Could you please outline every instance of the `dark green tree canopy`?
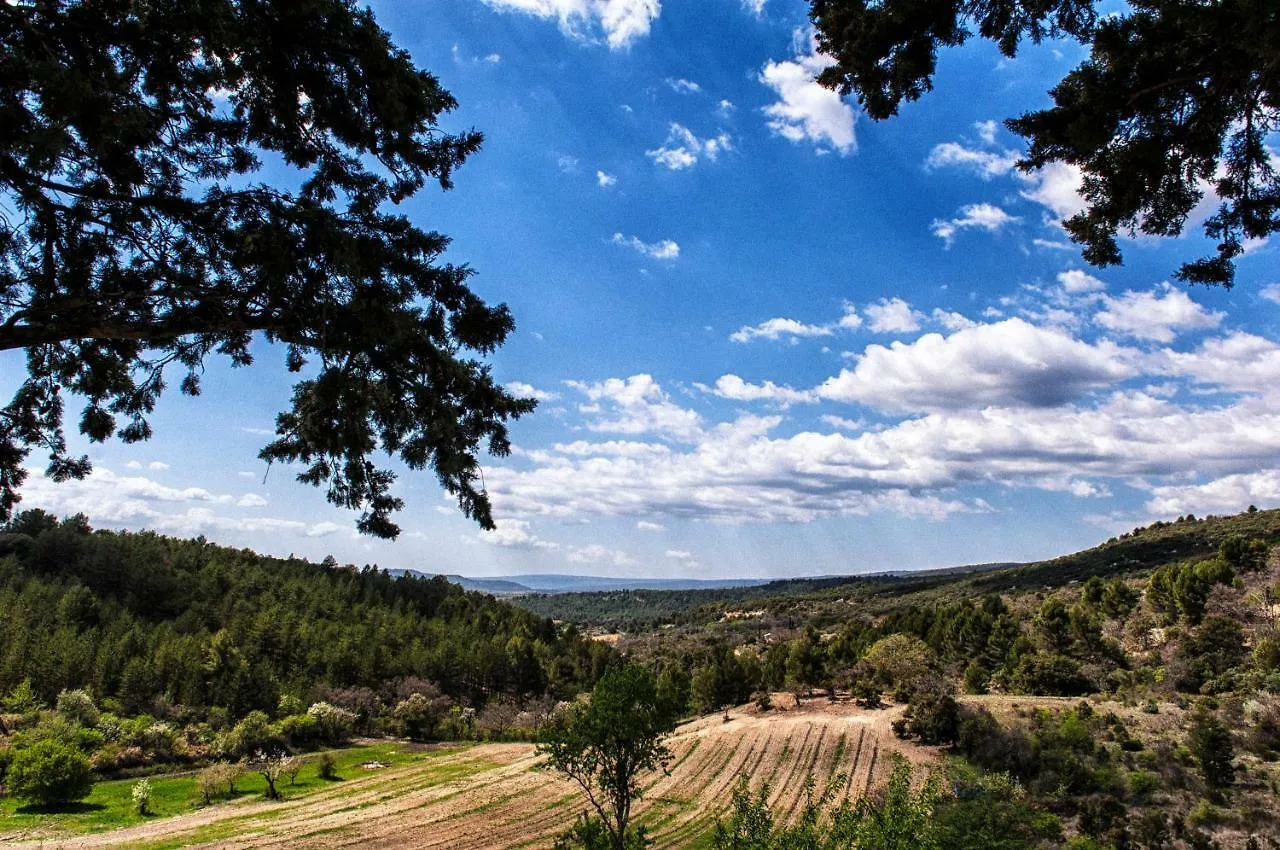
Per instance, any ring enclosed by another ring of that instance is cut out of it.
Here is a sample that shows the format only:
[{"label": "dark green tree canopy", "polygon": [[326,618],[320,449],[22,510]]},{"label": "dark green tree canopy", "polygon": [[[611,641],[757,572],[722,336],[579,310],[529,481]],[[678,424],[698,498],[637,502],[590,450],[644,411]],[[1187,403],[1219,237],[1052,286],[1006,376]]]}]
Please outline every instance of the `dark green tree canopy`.
[{"label": "dark green tree canopy", "polygon": [[1055,105],[1005,122],[1009,129],[1029,139],[1028,152],[1019,165],[1028,170],[1059,160],[1082,168],[1086,209],[1063,223],[1090,263],[1108,265],[1123,261],[1116,239],[1120,232],[1165,236],[1180,234],[1190,213],[1210,187],[1222,201],[1218,211],[1205,222],[1205,233],[1218,242],[1215,255],[1183,264],[1177,276],[1186,282],[1231,285],[1245,240],[1280,232],[1280,176],[1266,140],[1280,129],[1280,5],[1273,0],[1133,0],[1124,14],[1102,16],[1093,0],[812,0],[811,11],[821,49],[838,60],[819,77],[823,84],[856,98],[872,119],[886,119],[931,89],[939,48],[960,45],[975,34],[996,42],[1004,55],[1012,57],[1023,40],[1068,37],[1089,45],[1091,55],[1050,91]]},{"label": "dark green tree canopy", "polygon": [[[67,392],[87,399],[78,427],[91,440],[143,441],[170,367],[182,373],[181,392],[196,396],[205,357],[223,355],[234,365],[249,365],[254,335],[282,345],[286,367],[300,378],[262,459],[304,463],[299,480],[326,488],[331,503],[364,511],[357,525],[365,533],[394,538],[399,530],[389,517],[403,505],[390,490],[395,474],[370,460],[380,450],[415,469],[432,468],[466,514],[491,527],[490,503],[477,481],[480,446],[499,456],[510,450],[505,422],[532,410],[535,402],[508,395],[474,356],[492,352],[514,327],[506,305],[489,306],[468,288],[469,268],[439,262],[449,240],[389,210],[431,181],[449,189],[453,172],[482,142],[478,132],[446,133],[437,121],[456,101],[349,0],[20,0],[0,5],[0,326],[0,350],[25,350],[28,378],[0,414],[0,519],[10,516],[26,473],[22,465],[32,448],[49,453],[48,474],[56,480],[84,477],[91,465],[68,453],[62,423]],[[257,180],[264,168],[288,179]]]}]

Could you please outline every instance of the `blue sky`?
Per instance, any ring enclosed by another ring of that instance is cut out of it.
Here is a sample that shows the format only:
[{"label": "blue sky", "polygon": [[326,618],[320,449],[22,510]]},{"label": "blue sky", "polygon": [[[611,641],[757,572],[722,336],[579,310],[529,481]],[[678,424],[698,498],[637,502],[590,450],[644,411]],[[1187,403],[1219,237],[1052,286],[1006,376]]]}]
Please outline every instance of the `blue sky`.
[{"label": "blue sky", "polygon": [[[153,421],[156,437],[146,444],[89,446],[98,470],[89,481],[56,486],[33,475],[23,505],[88,513],[97,527],[146,527],[284,554],[476,575],[546,572],[709,577],[846,573],[1047,557],[1084,547],[1151,519],[1280,505],[1280,271],[1275,244],[1250,244],[1232,292],[1167,284],[1178,264],[1208,251],[1196,225],[1179,240],[1124,240],[1125,266],[1098,271],[1085,265],[1056,222],[1078,208],[1077,176],[1064,166],[1025,176],[1013,169],[1021,144],[999,121],[1047,104],[1046,90],[1081,58],[1078,44],[1043,44],[1006,61],[984,41],[943,53],[935,91],[882,124],[810,82],[825,60],[814,53],[803,3],[786,0],[444,0],[374,4],[380,23],[460,101],[446,126],[484,131],[485,147],[458,172],[453,192],[424,191],[404,207],[423,226],[452,236],[448,260],[471,264],[479,293],[512,306],[518,331],[492,361],[501,380],[544,399],[537,413],[514,426],[515,456],[484,465],[500,528],[485,535],[460,516],[429,475],[401,475],[403,537],[393,544],[355,536],[352,521],[282,467],[268,471],[255,459],[290,391],[282,353],[260,346],[254,367],[234,371],[211,361],[201,398],[166,397]],[[21,361],[3,361],[12,379]]]}]

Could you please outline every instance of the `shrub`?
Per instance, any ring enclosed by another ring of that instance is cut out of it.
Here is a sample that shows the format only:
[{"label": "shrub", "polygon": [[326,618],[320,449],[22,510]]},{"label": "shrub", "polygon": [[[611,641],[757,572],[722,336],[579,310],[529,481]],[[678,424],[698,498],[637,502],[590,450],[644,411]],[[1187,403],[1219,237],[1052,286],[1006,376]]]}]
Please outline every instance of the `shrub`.
[{"label": "shrub", "polygon": [[423,693],[413,693],[395,706],[394,715],[402,734],[414,740],[424,740],[435,737],[439,725],[450,709],[452,702],[448,697],[440,696],[432,697]]},{"label": "shrub", "polygon": [[131,797],[134,809],[139,816],[146,816],[151,814],[151,799],[152,789],[151,784],[148,779],[144,778],[133,784],[131,791]]},{"label": "shrub", "polygon": [[952,743],[956,741],[960,719],[958,704],[950,692],[940,688],[918,689],[912,694],[903,718],[902,735],[918,738],[922,743],[935,745]]},{"label": "shrub", "polygon": [[73,690],[64,690],[59,693],[56,703],[56,711],[69,722],[76,723],[86,727],[96,727],[100,718],[100,713],[92,698],[86,691],[79,689]]},{"label": "shrub", "polygon": [[306,713],[315,720],[321,739],[331,745],[338,745],[346,742],[353,732],[357,718],[355,713],[326,702],[317,702],[310,707]]},{"label": "shrub", "polygon": [[91,792],[93,783],[91,768],[87,757],[72,745],[53,739],[45,739],[16,750],[6,775],[10,793],[44,807],[58,806],[83,799]]},{"label": "shrub", "polygon": [[1023,657],[1014,671],[1011,683],[1016,692],[1040,695],[1079,696],[1092,692],[1095,686],[1082,672],[1079,664],[1069,658],[1059,655],[1037,654]]},{"label": "shrub", "polygon": [[334,780],[338,778],[336,772],[336,760],[331,753],[326,752],[321,754],[318,765],[317,775],[322,779],[327,780]]}]

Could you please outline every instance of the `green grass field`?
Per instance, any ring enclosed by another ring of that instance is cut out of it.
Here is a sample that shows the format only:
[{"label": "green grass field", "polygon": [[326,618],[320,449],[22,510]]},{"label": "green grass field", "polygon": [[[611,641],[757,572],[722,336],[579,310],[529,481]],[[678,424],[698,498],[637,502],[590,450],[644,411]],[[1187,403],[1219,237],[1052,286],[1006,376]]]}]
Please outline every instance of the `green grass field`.
[{"label": "green grass field", "polygon": [[[196,810],[202,803],[196,771],[189,771],[182,774],[150,776],[152,814],[146,817],[136,814],[130,793],[137,779],[98,782],[85,800],[58,811],[37,810],[14,798],[0,798],[0,822],[3,834],[28,833],[85,834],[131,826],[152,819],[184,814]],[[304,796],[361,774],[359,764],[371,761],[396,766],[458,752],[457,748],[412,752],[402,744],[391,742],[329,751],[335,757],[335,780],[324,780],[318,775],[319,753],[303,755],[305,763],[294,785],[285,777],[276,784],[286,800]],[[235,798],[262,797],[266,787],[264,778],[255,773],[247,772],[236,784]],[[229,799],[224,796],[215,800],[214,806]]]}]

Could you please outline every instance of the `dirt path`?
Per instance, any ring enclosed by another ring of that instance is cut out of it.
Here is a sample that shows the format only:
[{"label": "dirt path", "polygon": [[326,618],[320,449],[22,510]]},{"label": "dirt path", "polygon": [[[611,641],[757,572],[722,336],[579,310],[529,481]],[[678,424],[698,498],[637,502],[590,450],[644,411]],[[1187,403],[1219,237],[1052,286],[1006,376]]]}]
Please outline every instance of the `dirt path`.
[{"label": "dirt path", "polygon": [[[479,850],[483,848],[547,848],[585,806],[574,785],[542,768],[531,744],[492,744],[354,779],[308,796],[282,802],[241,801],[98,835],[37,842],[9,841],[0,831],[0,850],[191,847],[242,850],[246,848],[360,848]],[[890,751],[901,752],[916,764],[934,760],[934,751],[896,740],[889,725],[902,713],[900,707],[868,712],[849,704],[813,699],[798,709],[760,713],[753,706],[731,710],[728,723],[720,713],[681,726],[668,742],[675,756],[669,775],[657,774],[648,781],[636,815],[648,825],[659,847],[680,847],[706,832],[726,809],[738,777],[745,774],[756,789],[768,782],[774,806],[794,814],[802,804],[806,777],[813,775],[819,793],[836,774],[847,773],[846,794],[858,794],[881,780]]]}]

